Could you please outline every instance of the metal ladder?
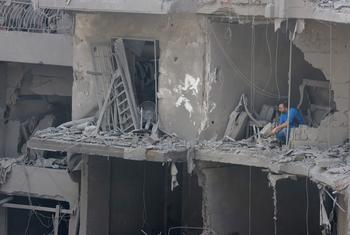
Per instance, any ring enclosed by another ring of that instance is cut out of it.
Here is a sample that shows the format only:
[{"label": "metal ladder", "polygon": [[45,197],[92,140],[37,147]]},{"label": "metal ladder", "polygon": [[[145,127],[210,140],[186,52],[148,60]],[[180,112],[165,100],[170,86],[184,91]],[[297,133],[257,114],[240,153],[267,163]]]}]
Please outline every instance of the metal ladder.
[{"label": "metal ladder", "polygon": [[127,61],[124,44],[122,39],[117,39],[113,41],[113,56],[115,60],[116,66],[115,70],[113,74],[113,79],[115,79],[114,88],[114,97],[116,101],[116,105],[118,112],[119,125],[121,130],[125,132],[129,132],[133,130],[139,129],[139,116],[136,103],[135,96]]}]

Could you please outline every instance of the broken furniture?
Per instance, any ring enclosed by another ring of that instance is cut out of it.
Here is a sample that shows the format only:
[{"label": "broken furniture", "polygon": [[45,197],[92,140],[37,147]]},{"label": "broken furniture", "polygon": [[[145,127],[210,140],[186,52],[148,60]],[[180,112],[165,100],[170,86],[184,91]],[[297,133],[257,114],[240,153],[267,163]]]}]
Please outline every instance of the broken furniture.
[{"label": "broken furniture", "polygon": [[273,106],[263,105],[261,110],[259,114],[255,115],[250,112],[247,106],[248,102],[246,96],[243,94],[240,99],[239,103],[231,114],[224,136],[237,140],[241,139],[245,137],[244,135],[249,136],[250,129],[252,129],[254,136],[259,136],[259,132],[261,128],[262,128],[271,121],[274,115],[274,110]]},{"label": "broken furniture", "polygon": [[242,95],[238,104],[230,115],[229,121],[224,135],[226,137],[232,138],[232,139],[236,140],[240,139],[244,137],[245,131],[246,126],[249,119],[248,115],[245,111],[244,105],[243,102],[243,95]]}]

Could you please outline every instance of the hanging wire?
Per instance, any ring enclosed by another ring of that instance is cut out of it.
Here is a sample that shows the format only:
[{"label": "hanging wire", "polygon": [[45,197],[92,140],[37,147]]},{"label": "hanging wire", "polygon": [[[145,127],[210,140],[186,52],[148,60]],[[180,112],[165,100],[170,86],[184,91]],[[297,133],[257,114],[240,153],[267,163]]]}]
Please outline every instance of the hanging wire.
[{"label": "hanging wire", "polygon": [[277,34],[276,38],[276,42],[275,59],[275,77],[274,75],[277,91],[279,99],[281,99],[281,95],[278,81],[278,57],[279,41],[279,34],[277,31],[276,35]]},{"label": "hanging wire", "polygon": [[328,110],[329,114],[328,121],[328,128],[327,137],[328,145],[329,149],[331,147],[330,140],[330,134],[331,130],[330,126],[331,108],[332,90],[333,74],[333,43],[332,39],[333,35],[333,25],[334,24],[330,23],[329,28],[329,47],[330,55],[329,59],[330,73],[330,79],[328,91],[329,98],[328,101]]},{"label": "hanging wire", "polygon": [[290,33],[289,46],[289,62],[288,81],[288,100],[287,125],[287,126],[286,145],[290,147],[290,137],[289,139],[290,132],[290,118],[291,100],[291,95],[292,77],[292,65],[293,43],[297,30],[297,23],[294,28],[293,33]]},{"label": "hanging wire", "polygon": [[143,164],[143,178],[142,193],[143,209],[143,218],[142,229],[147,223],[148,216],[147,214],[146,197],[146,166],[147,165]]},{"label": "hanging wire", "polygon": [[250,94],[250,107],[253,112],[255,111],[254,107],[255,99],[255,87],[254,89],[255,83],[255,21],[255,16],[252,17],[251,32],[251,72],[251,85],[252,83]]},{"label": "hanging wire", "polygon": [[306,178],[306,182],[305,186],[306,192],[306,223],[305,221],[306,225],[306,235],[309,235],[309,185],[308,187],[309,174],[310,168],[308,168],[308,174]]},{"label": "hanging wire", "polygon": [[271,80],[273,76],[272,75],[273,71],[272,70],[272,53],[271,51],[268,33],[269,25],[269,19],[266,20],[265,35],[265,39],[268,53],[269,63],[269,70],[268,81],[265,83],[264,90],[270,85]]},{"label": "hanging wire", "polygon": [[28,235],[27,234],[29,230],[31,220],[32,216],[32,214],[33,214],[31,210],[29,211],[29,215],[26,228],[24,235]]},{"label": "hanging wire", "polygon": [[254,88],[256,92],[263,96],[275,99],[286,98],[288,97],[286,96],[279,96],[272,92],[265,91],[264,89],[252,83],[251,79],[250,79],[243,73],[232,59],[228,54],[226,50],[220,41],[216,33],[213,29],[209,28],[209,32],[213,35],[214,38],[216,43],[227,62],[231,67],[234,72],[238,75],[238,78],[245,82],[247,85]]},{"label": "hanging wire", "polygon": [[249,225],[248,231],[248,235],[251,235],[251,225],[252,227],[251,220],[252,208],[251,203],[252,205],[251,201],[252,197],[252,166],[249,166],[249,201],[248,218],[248,227]]}]

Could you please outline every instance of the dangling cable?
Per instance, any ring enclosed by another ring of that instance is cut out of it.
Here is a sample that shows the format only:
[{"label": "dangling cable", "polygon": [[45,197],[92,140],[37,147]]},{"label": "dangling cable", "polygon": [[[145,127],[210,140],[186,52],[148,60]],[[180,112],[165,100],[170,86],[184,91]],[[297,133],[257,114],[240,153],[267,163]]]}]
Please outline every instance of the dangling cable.
[{"label": "dangling cable", "polygon": [[279,86],[278,81],[278,57],[279,41],[279,35],[277,31],[276,41],[276,45],[275,58],[275,75],[274,75],[276,86],[278,97],[280,99],[281,99],[281,95]]},{"label": "dangling cable", "polygon": [[254,110],[255,95],[255,21],[255,17],[254,15],[252,19],[251,40],[251,85],[252,83],[251,90],[251,95],[250,99],[251,105],[250,104],[251,109],[254,113],[255,109]]},{"label": "dangling cable", "polygon": [[330,28],[329,37],[329,44],[330,56],[329,60],[330,72],[330,79],[328,91],[329,98],[328,103],[328,110],[329,114],[328,119],[328,129],[327,136],[328,146],[330,149],[330,134],[331,130],[330,125],[331,109],[332,89],[333,73],[333,40],[332,42],[333,32],[332,23],[330,23],[329,30]]},{"label": "dangling cable", "polygon": [[292,77],[292,55],[293,49],[292,45],[297,31],[297,23],[292,34],[290,34],[290,38],[289,43],[290,41],[289,48],[289,62],[288,81],[288,109],[287,116],[288,114],[287,121],[287,130],[286,141],[286,145],[289,146],[290,140],[289,142],[290,128],[290,118],[291,100],[291,95]]},{"label": "dangling cable", "polygon": [[251,235],[251,205],[252,193],[251,195],[252,191],[252,166],[249,166],[249,200],[248,204],[249,202],[248,218],[248,224],[249,226],[248,231],[248,235]]}]

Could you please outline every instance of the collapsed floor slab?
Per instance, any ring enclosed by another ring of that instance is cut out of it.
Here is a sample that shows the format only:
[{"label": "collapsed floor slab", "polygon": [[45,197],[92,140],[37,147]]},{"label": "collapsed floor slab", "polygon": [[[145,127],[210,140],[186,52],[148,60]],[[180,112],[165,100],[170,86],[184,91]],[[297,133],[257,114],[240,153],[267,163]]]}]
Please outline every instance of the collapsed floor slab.
[{"label": "collapsed floor slab", "polygon": [[[54,128],[50,128],[43,131],[38,131],[28,144],[30,148],[43,150],[69,152],[91,155],[96,155],[142,161],[142,160],[166,162],[167,161],[188,161],[189,164],[192,159],[203,161],[217,162],[266,168],[275,173],[285,173],[294,175],[305,176],[318,183],[326,185],[337,191],[342,191],[350,185],[350,164],[349,157],[350,145],[335,146],[325,151],[312,147],[298,147],[291,149],[270,148],[269,146],[260,146],[244,141],[236,142],[230,141],[206,142],[202,142],[196,145],[194,151],[190,151],[189,144],[185,141],[178,138],[168,136],[159,141],[155,141],[150,137],[146,135],[141,136],[136,134],[116,134],[107,133],[96,136],[88,136],[79,131],[72,129]],[[187,160],[189,153],[193,153],[193,157]]]},{"label": "collapsed floor slab", "polygon": [[28,147],[33,149],[42,150],[68,152],[91,155],[95,155],[120,158],[140,161],[145,160],[162,162],[170,160],[171,161],[184,161],[186,156],[187,150],[186,142],[176,137],[172,137],[168,136],[162,139],[156,140],[148,135],[124,134],[116,132],[102,133],[96,136],[92,136],[86,135],[81,131],[75,129],[59,128],[50,128],[43,131],[40,131],[35,134],[28,143]]},{"label": "collapsed floor slab", "polygon": [[330,187],[339,192],[345,190],[350,184],[350,166],[348,163],[350,145],[338,146],[332,148],[327,151],[323,151],[316,148],[307,147],[303,148],[288,149],[282,150],[278,148],[272,149],[260,147],[242,142],[220,142],[209,142],[200,144],[197,149],[195,159],[202,161],[217,162],[265,168],[272,172],[282,174],[284,173],[293,175],[309,177],[313,181]]}]

